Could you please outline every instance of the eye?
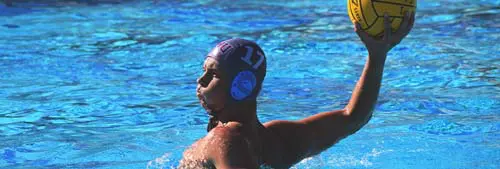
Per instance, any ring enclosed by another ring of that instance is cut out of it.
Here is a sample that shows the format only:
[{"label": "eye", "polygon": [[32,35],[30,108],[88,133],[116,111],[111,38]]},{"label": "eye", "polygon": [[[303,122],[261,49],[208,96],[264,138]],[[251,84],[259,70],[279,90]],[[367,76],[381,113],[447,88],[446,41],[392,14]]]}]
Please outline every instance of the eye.
[{"label": "eye", "polygon": [[212,77],[217,77],[217,73],[215,69],[207,69],[206,71],[206,75]]},{"label": "eye", "polygon": [[210,74],[211,75],[215,78],[218,78],[218,75],[216,71],[211,71]]},{"label": "eye", "polygon": [[203,74],[197,81],[201,86],[206,87],[207,87],[210,82],[212,81],[213,77],[214,76],[209,73],[211,72],[204,72]]}]

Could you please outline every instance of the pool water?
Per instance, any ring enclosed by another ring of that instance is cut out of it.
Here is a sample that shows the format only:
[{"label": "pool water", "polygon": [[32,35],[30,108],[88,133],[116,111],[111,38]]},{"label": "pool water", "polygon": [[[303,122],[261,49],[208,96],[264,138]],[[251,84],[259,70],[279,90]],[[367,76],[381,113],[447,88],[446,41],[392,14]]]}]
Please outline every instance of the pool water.
[{"label": "pool water", "polygon": [[[208,119],[195,96],[196,79],[202,72],[201,66],[206,53],[218,42],[233,37],[252,39],[261,45],[268,58],[268,72],[258,106],[259,118],[264,122],[276,119],[294,120],[345,106],[365,61],[366,50],[354,32],[346,11],[346,1],[261,1],[243,2],[199,0],[195,1],[129,1],[118,3],[51,3],[18,2],[12,7],[0,6],[0,168],[18,169],[89,168],[101,169],[160,168],[175,168],[185,149],[196,140],[204,136]],[[373,118],[364,128],[319,155],[303,160],[292,168],[364,168],[411,169],[430,168],[437,169],[500,168],[500,43],[500,0],[419,0],[416,24],[410,35],[391,51],[388,57],[380,96]]]}]

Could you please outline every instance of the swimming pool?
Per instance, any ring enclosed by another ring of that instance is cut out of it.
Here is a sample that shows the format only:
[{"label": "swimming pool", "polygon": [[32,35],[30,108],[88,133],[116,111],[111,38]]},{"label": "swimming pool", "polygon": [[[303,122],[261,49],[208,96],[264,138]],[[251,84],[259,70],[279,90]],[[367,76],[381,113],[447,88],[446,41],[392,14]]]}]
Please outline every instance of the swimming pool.
[{"label": "swimming pool", "polygon": [[[183,151],[194,141],[204,136],[207,118],[195,95],[195,80],[201,73],[201,67],[205,54],[219,41],[233,37],[252,39],[261,45],[268,58],[268,72],[259,101],[258,112],[262,122],[277,119],[296,120],[319,112],[342,108],[346,103],[363,66],[366,52],[354,32],[346,12],[345,1],[273,1],[239,2],[201,0],[192,2],[178,1],[167,1],[154,4],[149,1],[130,1],[118,4],[106,3],[91,5],[80,3],[57,4],[23,3],[11,8],[0,7],[0,168],[99,168],[171,168],[177,166]],[[436,169],[463,168],[500,168],[500,85],[498,81],[500,76],[500,2],[495,0],[419,0],[416,24],[410,35],[389,54],[379,101],[372,120],[361,130],[319,155],[302,161],[292,168],[432,168]]]}]

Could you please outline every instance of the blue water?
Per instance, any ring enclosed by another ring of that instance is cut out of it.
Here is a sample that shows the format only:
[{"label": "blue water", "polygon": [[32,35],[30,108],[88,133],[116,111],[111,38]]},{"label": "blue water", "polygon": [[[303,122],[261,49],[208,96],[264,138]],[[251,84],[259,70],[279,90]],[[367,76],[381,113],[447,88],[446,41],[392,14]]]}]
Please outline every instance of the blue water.
[{"label": "blue water", "polygon": [[[149,1],[129,1],[122,3],[101,3],[88,5],[84,3],[14,3],[15,7],[0,6],[0,168],[18,169],[33,168],[47,169],[60,168],[114,168],[169,168],[177,166],[183,151],[194,141],[204,136],[207,118],[195,95],[195,80],[201,73],[201,67],[205,54],[218,42],[235,36],[254,40],[262,46],[268,58],[268,74],[258,103],[259,118],[264,122],[276,119],[296,120],[319,112],[342,108],[346,103],[364,64],[366,51],[354,32],[346,12],[346,1],[273,1],[239,2],[200,0],[191,2],[179,1],[162,1],[156,4]],[[419,0],[416,24],[410,35],[389,54],[378,104],[371,120],[363,129],[317,156],[303,160],[292,168],[364,168],[411,169],[430,168],[437,169],[500,168],[500,43],[500,0]]]}]

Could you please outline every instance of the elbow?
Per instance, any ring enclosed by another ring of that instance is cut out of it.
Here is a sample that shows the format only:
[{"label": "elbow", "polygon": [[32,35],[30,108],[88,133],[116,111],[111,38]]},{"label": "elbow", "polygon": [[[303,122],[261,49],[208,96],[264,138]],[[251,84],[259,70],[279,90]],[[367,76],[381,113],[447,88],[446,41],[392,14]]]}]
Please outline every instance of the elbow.
[{"label": "elbow", "polygon": [[358,128],[358,129],[368,123],[371,118],[373,113],[373,109],[363,109],[365,110],[359,109],[354,109],[347,107],[342,110],[343,111],[343,115],[349,120],[350,124],[352,124]]}]

